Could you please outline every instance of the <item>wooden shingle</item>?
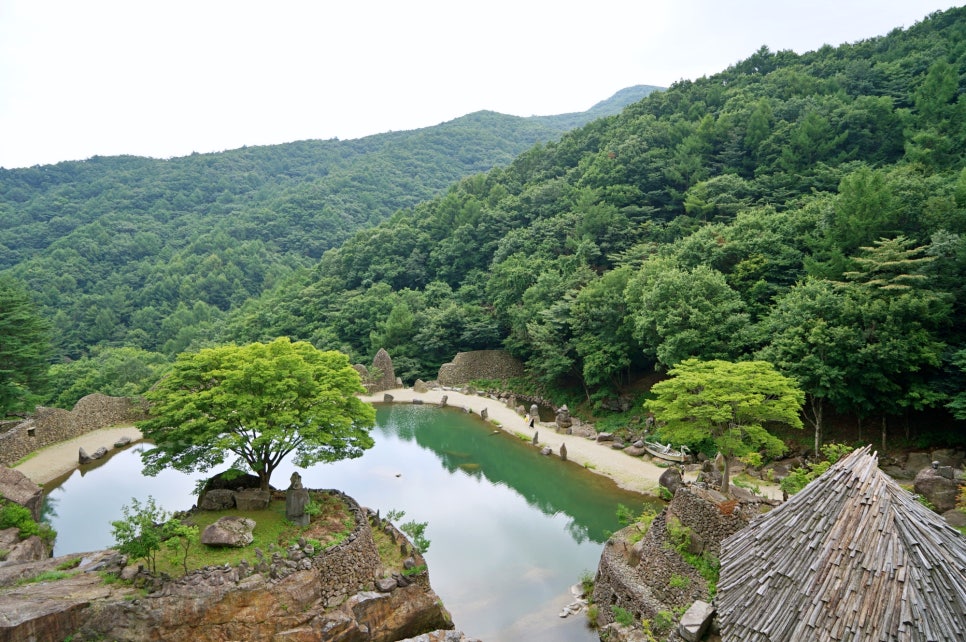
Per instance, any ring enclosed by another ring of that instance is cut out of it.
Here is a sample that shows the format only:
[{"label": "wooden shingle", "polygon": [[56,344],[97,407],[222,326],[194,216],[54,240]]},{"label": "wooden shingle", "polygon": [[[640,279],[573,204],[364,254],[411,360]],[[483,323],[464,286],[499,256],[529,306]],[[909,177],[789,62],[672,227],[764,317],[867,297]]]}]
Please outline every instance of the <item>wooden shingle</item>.
[{"label": "wooden shingle", "polygon": [[783,505],[757,519],[722,543],[720,576],[716,601],[723,642],[860,642],[949,642],[966,640],[966,538],[877,468],[877,457],[867,446],[845,457]]}]

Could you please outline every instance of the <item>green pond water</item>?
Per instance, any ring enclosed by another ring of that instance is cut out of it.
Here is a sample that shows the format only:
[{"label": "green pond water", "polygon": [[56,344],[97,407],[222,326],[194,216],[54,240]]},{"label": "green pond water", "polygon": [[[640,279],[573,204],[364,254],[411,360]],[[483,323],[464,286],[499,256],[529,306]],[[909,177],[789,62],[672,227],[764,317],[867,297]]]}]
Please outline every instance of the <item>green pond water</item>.
[{"label": "green pond water", "polygon": [[[403,521],[429,522],[425,535],[432,542],[426,554],[432,586],[451,613],[458,629],[488,642],[545,641],[597,641],[597,633],[587,627],[583,613],[562,620],[558,614],[572,599],[569,588],[585,573],[594,574],[606,535],[620,527],[615,516],[618,503],[639,511],[646,498],[620,489],[609,480],[556,457],[544,457],[527,443],[459,410],[400,404],[378,407],[373,447],[360,458],[300,470],[306,488],[340,488],[364,506],[386,513],[388,509],[405,510]],[[166,471],[155,477],[142,477],[137,445],[48,486],[48,516],[58,533],[55,555],[101,549],[111,546],[110,521],[122,518],[121,507],[135,497],[143,500],[150,494],[168,511],[183,510],[194,504],[193,488],[202,476]],[[288,465],[273,473],[274,486],[285,488],[294,467]]]}]

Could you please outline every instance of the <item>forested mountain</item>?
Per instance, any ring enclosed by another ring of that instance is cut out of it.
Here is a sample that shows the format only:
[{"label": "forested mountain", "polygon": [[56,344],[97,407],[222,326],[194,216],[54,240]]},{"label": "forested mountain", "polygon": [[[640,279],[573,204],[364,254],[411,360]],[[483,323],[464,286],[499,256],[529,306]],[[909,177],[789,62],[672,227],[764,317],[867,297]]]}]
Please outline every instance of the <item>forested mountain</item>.
[{"label": "forested mountain", "polygon": [[85,161],[0,171],[0,272],[23,282],[54,326],[56,356],[75,360],[102,346],[121,346],[173,355],[195,342],[213,339],[218,320],[230,309],[302,267],[314,266],[324,251],[339,244],[355,231],[379,223],[397,210],[427,200],[458,179],[506,163],[537,142],[557,138],[563,132],[600,116],[614,113],[657,88],[640,86],[627,89],[584,113],[525,118],[480,111],[431,128],[375,135],[355,140],[305,141],[163,160],[134,157],[95,157]]},{"label": "forested mountain", "polygon": [[966,98],[966,8],[933,14],[907,30],[802,55],[763,48],[721,73],[654,93],[615,116],[592,122],[556,141],[531,148],[507,166],[463,179],[432,200],[398,210],[390,219],[327,252],[310,275],[290,281],[246,305],[229,320],[230,339],[265,339],[283,334],[346,351],[361,361],[385,346],[404,378],[429,377],[457,351],[505,346],[525,360],[533,376],[547,384],[582,386],[589,399],[602,400],[627,382],[631,374],[666,369],[689,357],[735,360],[765,358],[796,379],[808,395],[808,417],[818,429],[827,408],[865,418],[901,416],[927,408],[946,408],[965,418],[966,326],[962,322],[966,297]]}]

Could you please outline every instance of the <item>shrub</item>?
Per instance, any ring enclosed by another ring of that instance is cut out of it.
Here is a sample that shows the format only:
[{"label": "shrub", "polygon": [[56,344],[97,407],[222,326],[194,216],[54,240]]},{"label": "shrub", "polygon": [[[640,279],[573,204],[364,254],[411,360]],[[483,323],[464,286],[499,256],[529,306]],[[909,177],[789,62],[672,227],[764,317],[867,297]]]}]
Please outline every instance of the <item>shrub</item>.
[{"label": "shrub", "polygon": [[615,622],[622,626],[629,627],[634,624],[635,619],[632,613],[626,609],[616,605],[611,607]]},{"label": "shrub", "polygon": [[431,542],[424,535],[428,522],[420,522],[410,521],[401,525],[400,528],[411,540],[414,546],[419,553],[425,553],[428,549]]}]

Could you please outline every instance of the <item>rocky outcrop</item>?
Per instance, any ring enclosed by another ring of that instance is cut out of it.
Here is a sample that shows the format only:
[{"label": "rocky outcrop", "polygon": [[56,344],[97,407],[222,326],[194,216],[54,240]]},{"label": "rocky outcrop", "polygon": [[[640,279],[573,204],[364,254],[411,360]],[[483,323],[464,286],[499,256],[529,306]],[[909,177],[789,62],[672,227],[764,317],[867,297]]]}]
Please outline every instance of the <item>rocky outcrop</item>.
[{"label": "rocky outcrop", "polygon": [[0,497],[27,508],[35,521],[40,521],[41,511],[43,500],[43,492],[41,488],[19,471],[0,465]]},{"label": "rocky outcrop", "polygon": [[[386,578],[372,534],[369,513],[344,496],[356,517],[356,527],[342,543],[312,558],[296,545],[282,554],[276,553],[252,567],[244,563],[234,567],[207,567],[172,581],[129,572],[125,558],[110,550],[0,568],[0,642],[108,639],[122,641],[161,640],[177,642],[212,642],[226,640],[270,640],[296,642],[321,639],[336,642],[387,642],[452,628],[452,622],[430,585],[426,571],[410,576],[396,575],[378,591],[375,583]],[[80,557],[80,561],[57,580],[29,581],[40,573],[70,566],[69,562]],[[398,531],[393,532],[420,564],[425,562]],[[133,583],[104,580],[106,576],[134,576]],[[378,522],[380,529],[393,527]]]}]

